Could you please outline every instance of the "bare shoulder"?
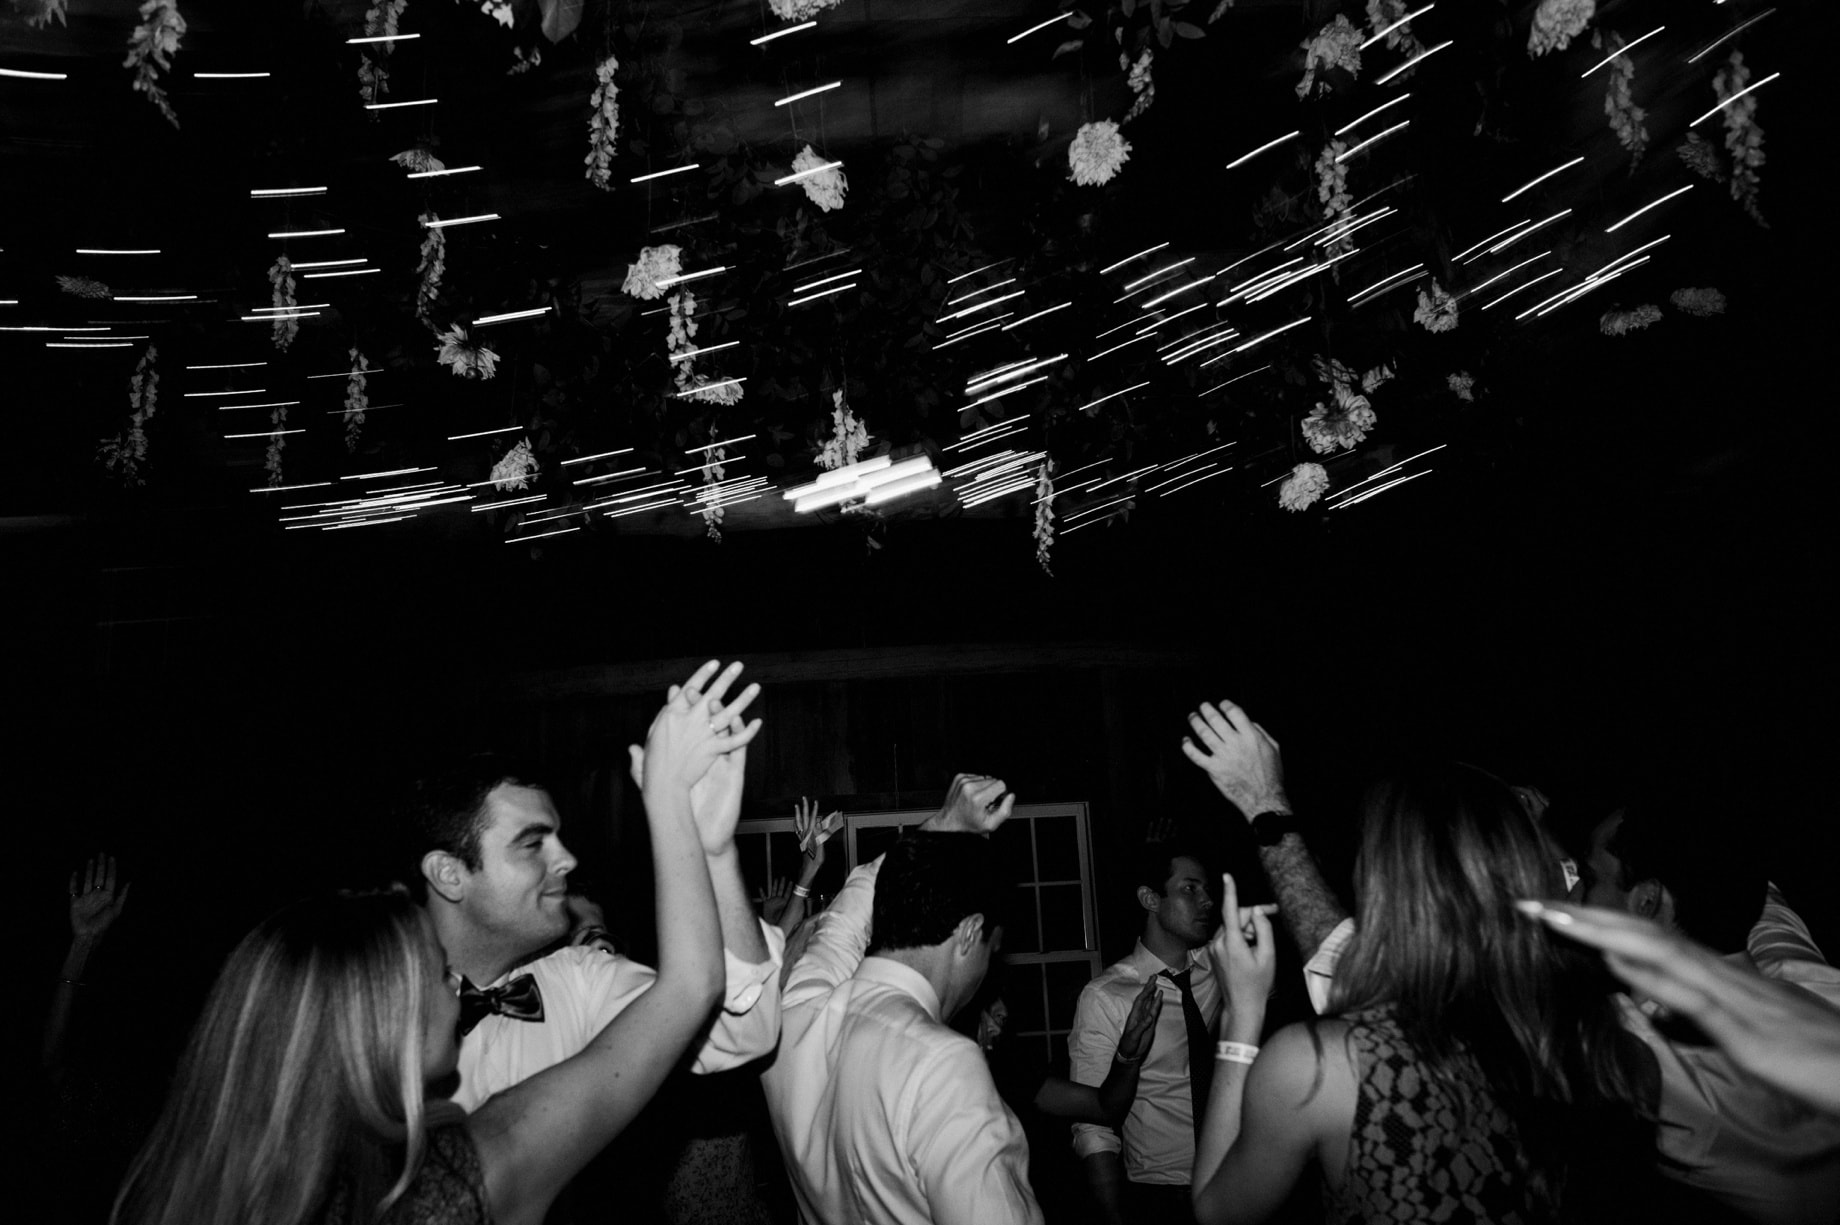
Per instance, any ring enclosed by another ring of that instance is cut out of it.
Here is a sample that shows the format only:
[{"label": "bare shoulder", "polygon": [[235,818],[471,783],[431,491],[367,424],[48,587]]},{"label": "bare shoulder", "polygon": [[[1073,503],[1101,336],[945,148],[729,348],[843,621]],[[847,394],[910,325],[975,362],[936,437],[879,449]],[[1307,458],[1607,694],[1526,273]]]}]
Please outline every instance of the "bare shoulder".
[{"label": "bare shoulder", "polygon": [[1348,1028],[1345,1022],[1333,1020],[1291,1024],[1273,1034],[1264,1044],[1253,1068],[1249,1091],[1269,1095],[1270,1100],[1313,1116],[1330,1117],[1353,1109],[1355,1076],[1347,1039]]}]

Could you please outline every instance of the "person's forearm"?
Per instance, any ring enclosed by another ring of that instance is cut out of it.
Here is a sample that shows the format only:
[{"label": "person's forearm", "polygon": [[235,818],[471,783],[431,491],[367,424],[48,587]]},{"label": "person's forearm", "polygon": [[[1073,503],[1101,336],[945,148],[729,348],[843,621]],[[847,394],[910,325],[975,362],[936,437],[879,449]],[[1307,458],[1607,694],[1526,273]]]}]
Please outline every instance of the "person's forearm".
[{"label": "person's forearm", "polygon": [[809,892],[821,865],[806,860],[798,883],[776,924],[789,938],[805,917],[808,909]]},{"label": "person's forearm", "polygon": [[[1232,1060],[1216,1059],[1202,1132],[1198,1138],[1191,1184],[1197,1218],[1215,1219],[1221,1214],[1211,1207],[1226,1191],[1217,1184],[1217,1176],[1240,1131],[1245,1086],[1250,1070],[1249,1064]],[[1263,1024],[1263,1007],[1234,1010],[1222,1035],[1222,1041],[1243,1043],[1256,1048]]]},{"label": "person's forearm", "polygon": [[1142,1064],[1142,1058],[1130,1062],[1115,1055],[1106,1078],[1098,1088],[1099,1103],[1106,1116],[1106,1122],[1116,1125],[1127,1115],[1136,1096]]},{"label": "person's forearm", "polygon": [[44,1067],[54,1075],[61,1070],[65,1045],[76,994],[83,986],[88,961],[95,948],[95,940],[78,935],[73,938],[62,967],[60,979],[55,988],[45,1028],[41,1055]]},{"label": "person's forearm", "polygon": [[1260,847],[1260,858],[1278,900],[1280,912],[1304,960],[1310,958],[1347,915],[1323,876],[1318,865],[1299,834],[1290,832],[1276,846]]},{"label": "person's forearm", "polygon": [[719,917],[723,947],[742,961],[756,965],[768,961],[770,956],[755,908],[747,893],[740,869],[738,854],[731,844],[727,850],[707,857],[707,875],[714,892],[716,913]]},{"label": "person's forearm", "polygon": [[1121,1225],[1126,1220],[1124,1203],[1125,1173],[1121,1158],[1117,1152],[1098,1152],[1084,1157],[1084,1164],[1087,1180],[1102,1221],[1109,1225]]},{"label": "person's forearm", "polygon": [[656,919],[659,942],[658,981],[654,989],[669,982],[684,990],[704,992],[719,1000],[724,986],[723,933],[717,915],[720,895],[713,882],[714,871],[704,854],[693,818],[687,789],[661,785],[647,787],[644,796],[653,849]]}]

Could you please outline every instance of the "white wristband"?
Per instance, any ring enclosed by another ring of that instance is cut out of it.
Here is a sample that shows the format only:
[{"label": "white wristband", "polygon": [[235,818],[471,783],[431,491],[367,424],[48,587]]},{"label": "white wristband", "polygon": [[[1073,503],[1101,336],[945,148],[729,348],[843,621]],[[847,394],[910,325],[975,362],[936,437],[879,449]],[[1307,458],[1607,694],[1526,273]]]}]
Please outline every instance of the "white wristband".
[{"label": "white wristband", "polygon": [[1217,1043],[1215,1059],[1249,1065],[1253,1064],[1260,1049],[1257,1045],[1223,1040]]},{"label": "white wristband", "polygon": [[806,898],[810,897],[811,891],[809,887],[802,885],[794,885],[792,892],[795,897]]}]

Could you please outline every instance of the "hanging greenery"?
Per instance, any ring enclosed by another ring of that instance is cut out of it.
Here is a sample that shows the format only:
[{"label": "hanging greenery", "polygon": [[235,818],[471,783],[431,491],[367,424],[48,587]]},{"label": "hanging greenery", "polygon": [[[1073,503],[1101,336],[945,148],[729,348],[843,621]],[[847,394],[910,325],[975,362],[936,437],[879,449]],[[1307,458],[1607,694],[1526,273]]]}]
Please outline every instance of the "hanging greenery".
[{"label": "hanging greenery", "polygon": [[[1632,167],[1640,161],[1646,150],[1649,138],[1645,124],[1646,112],[1633,102],[1632,87],[1635,71],[1634,60],[1626,54],[1616,54],[1610,61],[1604,108],[1611,127],[1621,144],[1631,155]],[[1600,49],[1615,52],[1624,46],[1624,40],[1614,32],[1605,31],[1593,36],[1593,45]]]},{"label": "hanging greenery", "polygon": [[1053,503],[1055,492],[1052,480],[1052,460],[1043,460],[1038,469],[1036,487],[1034,535],[1036,561],[1044,573],[1052,577],[1050,555],[1055,533]]},{"label": "hanging greenery", "polygon": [[278,487],[284,482],[282,456],[286,444],[287,407],[277,407],[271,413],[272,430],[267,445],[264,464],[268,487]]},{"label": "hanging greenery", "polygon": [[344,404],[345,445],[348,453],[355,453],[368,408],[367,381],[367,372],[370,368],[368,360],[357,347],[353,346],[348,350],[351,363]]},{"label": "hanging greenery", "polygon": [[[366,44],[361,51],[358,72],[361,102],[368,105],[379,102],[388,94],[388,60],[394,48],[391,41]],[[364,24],[365,35],[370,38],[394,38],[399,30],[400,18],[408,0],[375,0],[366,12]]]},{"label": "hanging greenery", "polygon": [[617,87],[614,78],[619,66],[615,57],[610,54],[596,67],[597,85],[590,98],[590,148],[585,160],[588,180],[601,190],[612,191],[612,165],[617,155],[617,137],[619,116]]},{"label": "hanging greenery", "polygon": [[271,304],[276,316],[271,326],[273,344],[277,350],[287,350],[298,336],[299,324],[293,313],[296,309],[295,284],[291,263],[287,256],[280,255],[267,273],[271,286]]},{"label": "hanging greenery", "polygon": [[1758,204],[1760,189],[1759,168],[1764,164],[1763,131],[1754,118],[1759,101],[1754,93],[1739,97],[1749,82],[1750,74],[1740,51],[1733,49],[1725,68],[1714,77],[1714,92],[1721,103],[1730,103],[1722,110],[1726,149],[1730,157],[1730,184],[1732,196],[1760,226],[1768,227]]},{"label": "hanging greenery", "polygon": [[129,52],[122,65],[134,69],[133,89],[146,95],[175,128],[179,127],[179,121],[159,80],[161,73],[171,69],[170,57],[179,50],[181,38],[186,31],[186,22],[178,11],[177,0],[145,0],[138,9],[142,20],[129,39]]},{"label": "hanging greenery", "polygon": [[145,483],[141,469],[147,454],[146,422],[154,414],[157,401],[158,374],[155,365],[157,346],[150,344],[136,365],[130,380],[129,400],[130,414],[127,426],[122,432],[102,443],[97,456],[106,469],[120,477],[125,485],[139,485]]}]

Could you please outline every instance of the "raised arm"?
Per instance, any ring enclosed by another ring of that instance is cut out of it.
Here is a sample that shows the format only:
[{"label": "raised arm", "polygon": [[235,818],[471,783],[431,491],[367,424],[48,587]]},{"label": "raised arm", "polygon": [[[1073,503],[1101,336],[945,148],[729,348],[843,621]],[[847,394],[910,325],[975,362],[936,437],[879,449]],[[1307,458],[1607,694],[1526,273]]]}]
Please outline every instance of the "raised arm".
[{"label": "raised arm", "polygon": [[720,704],[741,668],[734,664],[711,684],[715,663],[700,668],[684,688],[672,687],[670,699],[652,724],[644,750],[644,798],[653,851],[659,955],[657,979],[580,1053],[486,1101],[466,1121],[481,1158],[493,1219],[503,1225],[537,1225],[557,1192],[644,1106],[676,1063],[723,993],[722,942],[711,875],[691,810],[690,791],[719,755],[741,749],[759,732],[759,720],[740,730],[733,724],[758,691],[751,685],[729,709]]},{"label": "raised arm", "polygon": [[42,1059],[48,1075],[55,1081],[63,1076],[65,1050],[77,993],[87,986],[85,976],[90,958],[125,906],[130,886],[124,883],[117,887],[117,868],[113,856],[101,855],[88,860],[83,874],[72,873],[69,880],[69,915],[72,937],[53,997],[43,1036]]},{"label": "raised arm", "polygon": [[794,827],[802,852],[802,867],[797,881],[782,911],[773,921],[789,938],[806,916],[811,887],[826,860],[825,843],[842,828],[842,812],[834,812],[822,817],[818,816],[817,805],[808,799],[802,799],[794,813]]},{"label": "raised arm", "polygon": [[1155,978],[1148,980],[1134,1001],[1103,1082],[1095,1086],[1051,1075],[1045,1078],[1034,1100],[1034,1106],[1044,1114],[1092,1124],[1118,1126],[1128,1113],[1136,1095],[1142,1065],[1151,1048],[1163,1000]]},{"label": "raised arm", "polygon": [[[1188,717],[1193,736],[1182,739],[1183,753],[1206,773],[1222,796],[1234,805],[1248,822],[1264,813],[1294,814],[1285,786],[1280,744],[1232,702],[1224,700],[1217,706],[1205,702]],[[1279,901],[1280,911],[1301,953],[1308,960],[1349,917],[1329,886],[1299,832],[1291,829],[1273,844],[1259,846],[1260,859]]]}]

